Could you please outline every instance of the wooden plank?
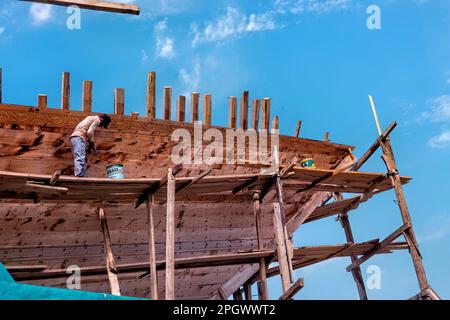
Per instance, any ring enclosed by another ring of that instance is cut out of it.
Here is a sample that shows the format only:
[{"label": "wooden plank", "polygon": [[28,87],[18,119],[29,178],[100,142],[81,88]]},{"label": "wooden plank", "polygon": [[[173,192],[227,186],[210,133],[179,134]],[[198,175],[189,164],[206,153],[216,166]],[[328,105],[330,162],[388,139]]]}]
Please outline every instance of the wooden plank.
[{"label": "wooden plank", "polygon": [[240,109],[240,127],[241,129],[246,130],[248,129],[248,115],[249,97],[249,93],[248,91],[244,91],[241,98]]},{"label": "wooden plank", "polygon": [[122,88],[116,88],[114,92],[114,111],[115,115],[123,116],[124,114],[125,94],[125,90]]},{"label": "wooden plank", "polygon": [[298,121],[297,124],[295,135],[296,138],[299,138],[302,124],[302,121]]},{"label": "wooden plank", "polygon": [[228,127],[233,129],[237,127],[237,98],[235,97],[229,97],[229,116]]},{"label": "wooden plank", "polygon": [[63,72],[62,77],[62,84],[61,103],[61,109],[64,110],[69,110],[70,108],[70,73],[68,72]]},{"label": "wooden plank", "polygon": [[82,111],[87,113],[91,113],[92,111],[92,91],[93,85],[92,81],[88,80],[84,80],[86,81],[83,81],[82,103]]},{"label": "wooden plank", "polygon": [[203,97],[203,125],[207,126],[211,126],[212,112],[212,96],[209,94],[205,94]]},{"label": "wooden plank", "polygon": [[147,84],[147,88],[146,105],[147,117],[151,120],[157,119],[156,118],[156,72],[150,72],[148,73]]},{"label": "wooden plank", "polygon": [[251,116],[252,114],[251,121],[251,128],[257,131],[259,127],[260,110],[261,106],[261,100],[258,99],[254,99],[252,102],[252,111]]},{"label": "wooden plank", "polygon": [[293,298],[304,286],[304,280],[302,277],[293,283],[288,290],[280,296],[279,300],[289,300]]},{"label": "wooden plank", "polygon": [[177,101],[177,108],[176,121],[181,122],[185,122],[185,117],[186,101],[186,97],[184,96],[180,96]]},{"label": "wooden plank", "polygon": [[155,238],[154,215],[154,194],[150,195],[147,201],[148,228],[149,236],[149,253],[150,275],[150,292],[152,300],[158,300],[158,280],[156,264],[156,257]]},{"label": "wooden plank", "polygon": [[38,108],[41,110],[46,110],[47,108],[47,95],[39,94],[38,97]]},{"label": "wooden plank", "polygon": [[175,178],[171,169],[168,170],[167,189],[167,205],[166,228],[166,271],[165,275],[166,283],[165,289],[166,293],[166,300],[175,300],[175,262],[174,264],[175,256]]},{"label": "wooden plank", "polygon": [[262,122],[261,129],[269,131],[270,120],[271,99],[269,98],[264,98],[262,104]]},{"label": "wooden plank", "polygon": [[56,5],[65,6],[70,6],[75,5],[83,9],[95,10],[100,11],[128,14],[139,15],[140,13],[140,8],[135,5],[122,3],[118,2],[105,1],[95,0],[97,1],[87,0],[22,0],[24,1],[40,3]]},{"label": "wooden plank", "polygon": [[47,185],[34,183],[32,182],[26,182],[25,186],[27,189],[31,189],[37,191],[37,192],[41,191],[45,191],[61,193],[66,193],[70,190],[68,188],[62,187],[58,187]]},{"label": "wooden plank", "polygon": [[377,254],[378,250],[379,251],[391,243],[400,236],[408,229],[410,228],[410,224],[404,224],[385,239],[381,242],[374,248],[364,255],[356,260],[350,265],[347,267],[347,271],[349,272],[363,263],[372,257]]},{"label": "wooden plank", "polygon": [[111,294],[119,296],[121,295],[118,277],[117,273],[118,274],[112,250],[112,245],[108,226],[104,210],[101,207],[98,211],[104,243],[104,248],[106,256],[106,268],[111,289]]},{"label": "wooden plank", "polygon": [[371,146],[363,155],[354,165],[351,170],[354,171],[358,171],[363,165],[376,151],[380,146],[382,142],[386,140],[389,136],[392,131],[396,128],[397,124],[398,123],[394,122],[389,125],[389,126],[377,139]]},{"label": "wooden plank", "polygon": [[171,107],[172,101],[171,103],[172,95],[172,87],[168,86],[167,86],[165,87],[164,88],[164,97],[163,115],[163,119],[166,120],[171,120]]},{"label": "wooden plank", "polygon": [[286,248],[285,241],[284,232],[282,222],[281,211],[279,203],[273,203],[274,211],[274,216],[273,216],[275,232],[277,249],[277,256],[281,273],[283,293],[287,292],[291,284],[287,250]]},{"label": "wooden plank", "polygon": [[199,102],[200,94],[196,92],[193,92],[191,95],[191,122],[194,123],[199,120]]},{"label": "wooden plank", "polygon": [[324,137],[324,141],[327,142],[329,141],[329,132],[325,132]]}]

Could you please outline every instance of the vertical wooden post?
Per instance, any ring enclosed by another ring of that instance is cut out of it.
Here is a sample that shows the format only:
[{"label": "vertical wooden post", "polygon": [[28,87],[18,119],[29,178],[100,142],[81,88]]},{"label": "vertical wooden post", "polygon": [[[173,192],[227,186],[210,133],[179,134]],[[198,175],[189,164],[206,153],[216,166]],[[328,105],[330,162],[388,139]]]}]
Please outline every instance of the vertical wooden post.
[{"label": "vertical wooden post", "polygon": [[404,232],[405,237],[410,245],[410,252],[418,280],[421,291],[426,290],[429,286],[422,260],[422,258],[418,249],[418,244],[412,227],[412,223],[402,185],[396,162],[389,137],[381,144],[383,153],[383,157],[393,185],[400,210],[402,218],[404,224],[409,224],[411,227]]},{"label": "vertical wooden post", "polygon": [[149,251],[150,273],[150,288],[151,298],[154,300],[158,300],[158,281],[156,263],[156,253],[155,240],[154,217],[154,196],[152,193],[147,200],[147,209],[149,233]]},{"label": "vertical wooden post", "polygon": [[124,98],[125,92],[123,88],[116,88],[114,92],[114,113],[117,115],[124,115]]},{"label": "vertical wooden post", "polygon": [[241,98],[240,115],[240,128],[244,129],[242,130],[247,130],[248,126],[248,115],[249,97],[249,93],[248,91],[244,91]]},{"label": "vertical wooden post", "polygon": [[329,140],[329,132],[325,132],[324,137],[324,141],[328,142]]},{"label": "vertical wooden post", "polygon": [[297,125],[295,136],[297,138],[299,138],[302,124],[302,121],[299,121],[298,120]]},{"label": "vertical wooden post", "polygon": [[193,92],[191,95],[191,122],[193,123],[199,120],[199,98],[200,94],[196,92]]},{"label": "vertical wooden post", "polygon": [[212,116],[212,97],[210,94],[206,94],[204,95],[203,104],[203,124],[206,126],[211,126]]},{"label": "vertical wooden post", "polygon": [[[384,161],[394,188],[397,200],[404,225],[409,225],[410,227],[403,233],[408,243],[415,270],[421,291],[427,290],[429,286],[422,260],[418,247],[418,243],[415,236],[412,226],[412,222],[404,193],[402,184],[395,158],[390,139],[388,136],[385,140],[380,143],[382,150],[382,157]],[[379,134],[381,136],[382,132],[375,105],[372,96],[369,95],[370,102]]]},{"label": "vertical wooden post", "polygon": [[269,98],[264,98],[262,104],[262,124],[261,128],[264,130],[264,129],[268,131],[269,129],[270,121],[270,117],[271,99]]},{"label": "vertical wooden post", "polygon": [[154,120],[156,117],[156,72],[150,72],[148,73],[147,86],[147,91],[146,104],[147,116],[150,120]]},{"label": "vertical wooden post", "polygon": [[106,256],[107,267],[107,271],[110,284],[111,288],[111,293],[114,295],[121,296],[116,266],[112,250],[112,245],[108,226],[104,210],[101,207],[98,211],[104,243],[104,248]]},{"label": "vertical wooden post", "polygon": [[[359,296],[361,300],[367,300],[368,298],[360,266],[355,267],[357,268],[352,269],[352,275],[357,286]],[[339,219],[344,230],[347,242],[348,243],[353,243],[355,242],[352,230],[348,216],[346,211],[339,215]],[[343,196],[339,192],[335,198],[337,200],[343,200]],[[356,261],[358,257],[356,255],[352,255],[351,258],[352,264]]]},{"label": "vertical wooden post", "polygon": [[[253,206],[254,210],[255,220],[257,239],[257,245],[259,250],[263,250],[262,224],[261,217],[261,206],[260,193],[256,191],[253,195]],[[261,258],[259,261],[259,272],[258,291],[258,295],[260,300],[268,300],[268,290],[267,283],[266,268],[267,268],[265,259]]]},{"label": "vertical wooden post", "polygon": [[175,267],[174,263],[175,255],[175,191],[175,178],[171,169],[168,170],[167,193],[167,206],[166,229],[166,300],[175,300]]},{"label": "vertical wooden post", "polygon": [[252,292],[251,285],[250,283],[246,283],[244,286],[245,301],[246,300],[252,300]]},{"label": "vertical wooden post", "polygon": [[281,212],[279,203],[273,203],[274,211],[274,217],[273,217],[275,233],[277,249],[277,256],[279,264],[279,267],[281,275],[283,292],[286,292],[289,288],[291,283],[290,278],[290,274],[288,262],[288,257],[286,248],[283,228],[282,221]]},{"label": "vertical wooden post", "polygon": [[272,122],[272,133],[279,130],[279,117],[277,116],[275,116]]},{"label": "vertical wooden post", "polygon": [[47,109],[47,95],[45,95],[39,94],[38,97],[38,107],[40,110],[44,110]]},{"label": "vertical wooden post", "polygon": [[70,73],[68,72],[63,72],[62,79],[62,86],[61,105],[61,109],[65,110],[69,110],[70,108]]},{"label": "vertical wooden post", "polygon": [[171,118],[171,104],[172,104],[171,100],[172,92],[172,88],[168,86],[164,87],[164,100],[163,115],[163,119],[166,120],[170,120]]},{"label": "vertical wooden post", "polygon": [[181,122],[185,122],[185,117],[186,101],[186,97],[184,96],[180,96],[177,101],[177,108],[176,121]]},{"label": "vertical wooden post", "polygon": [[91,113],[92,111],[92,81],[86,80],[84,81],[83,82],[82,102],[82,111],[87,113]]},{"label": "vertical wooden post", "polygon": [[0,104],[4,103],[3,102],[2,97],[2,69],[0,66]]},{"label": "vertical wooden post", "polygon": [[289,273],[289,277],[290,283],[293,283],[294,281],[292,262],[290,252],[291,254],[291,250],[287,250],[292,248],[287,229],[286,224],[285,218],[284,199],[282,184],[281,179],[279,172],[275,175],[275,185],[277,198],[280,209],[281,223],[282,224],[284,241],[287,252],[287,260]]},{"label": "vertical wooden post", "polygon": [[235,97],[229,97],[229,128],[233,128],[233,129],[237,127],[237,98]]},{"label": "vertical wooden post", "polygon": [[259,121],[261,104],[261,100],[255,99],[252,102],[252,111],[251,126],[256,132],[258,129],[259,125]]}]

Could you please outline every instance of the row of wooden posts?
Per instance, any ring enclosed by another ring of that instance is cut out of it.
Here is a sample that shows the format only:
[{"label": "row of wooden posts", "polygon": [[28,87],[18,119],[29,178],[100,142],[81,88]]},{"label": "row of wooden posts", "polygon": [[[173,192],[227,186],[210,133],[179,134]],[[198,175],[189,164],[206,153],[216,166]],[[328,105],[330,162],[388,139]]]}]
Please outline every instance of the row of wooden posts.
[{"label": "row of wooden posts", "polygon": [[[279,129],[279,117],[275,116],[270,127],[271,107],[271,98],[253,99],[251,103],[251,117],[249,123],[249,111],[250,107],[249,92],[244,90],[240,100],[239,123],[238,125],[238,101],[237,97],[229,97],[228,104],[229,109],[228,124],[228,128],[241,128],[245,130],[251,128],[255,130],[259,128],[268,130],[273,129]],[[212,94],[203,94],[203,119],[199,118],[199,108],[201,95],[197,92],[191,93],[190,110],[190,122],[194,122],[202,120],[203,125],[208,126],[212,126]],[[146,104],[146,118],[152,120],[156,120],[156,72],[149,72],[147,81]],[[89,80],[84,80],[82,87],[82,102],[81,111],[88,113],[92,113],[93,97],[93,82]],[[62,72],[61,107],[62,110],[70,110],[70,95],[71,89],[69,72]],[[163,120],[172,120],[172,87],[165,85],[163,93]],[[114,91],[114,115],[125,116],[125,88],[116,88]],[[175,120],[179,122],[187,122],[186,102],[187,100],[186,96],[180,95],[176,101],[176,113]],[[44,94],[39,94],[37,104],[38,109],[48,109],[48,97]],[[2,96],[2,68],[0,68],[0,104],[3,103]],[[299,137],[302,124],[302,121],[298,121],[295,133],[295,137]],[[329,141],[329,133],[325,132],[324,141]],[[139,116],[134,111],[131,116]]]}]

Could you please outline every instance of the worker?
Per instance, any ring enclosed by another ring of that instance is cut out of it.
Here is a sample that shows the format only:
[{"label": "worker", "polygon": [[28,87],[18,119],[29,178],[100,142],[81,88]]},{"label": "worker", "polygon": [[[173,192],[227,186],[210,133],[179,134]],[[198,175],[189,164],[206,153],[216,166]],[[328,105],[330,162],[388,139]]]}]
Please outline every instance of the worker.
[{"label": "worker", "polygon": [[107,129],[112,120],[108,115],[104,114],[99,116],[89,116],[79,123],[76,127],[70,138],[70,143],[72,152],[74,159],[74,173],[75,177],[87,177],[87,170],[86,166],[87,154],[90,150],[93,154],[97,153],[94,141],[94,133],[97,127],[102,127]]}]

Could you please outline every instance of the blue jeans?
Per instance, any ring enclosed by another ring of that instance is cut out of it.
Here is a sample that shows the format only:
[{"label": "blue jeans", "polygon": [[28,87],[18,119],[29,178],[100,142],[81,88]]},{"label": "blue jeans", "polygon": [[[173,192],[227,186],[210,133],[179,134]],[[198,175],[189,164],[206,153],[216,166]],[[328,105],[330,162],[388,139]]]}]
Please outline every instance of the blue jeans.
[{"label": "blue jeans", "polygon": [[87,175],[86,160],[86,144],[84,140],[80,137],[76,136],[70,138],[70,140],[71,148],[74,159],[74,173],[75,177],[86,177]]}]

